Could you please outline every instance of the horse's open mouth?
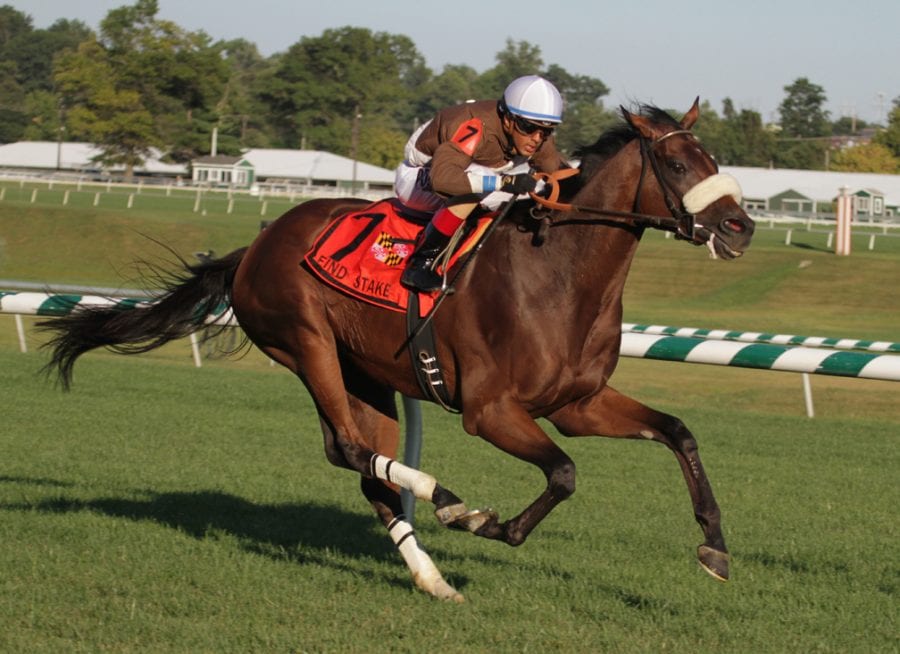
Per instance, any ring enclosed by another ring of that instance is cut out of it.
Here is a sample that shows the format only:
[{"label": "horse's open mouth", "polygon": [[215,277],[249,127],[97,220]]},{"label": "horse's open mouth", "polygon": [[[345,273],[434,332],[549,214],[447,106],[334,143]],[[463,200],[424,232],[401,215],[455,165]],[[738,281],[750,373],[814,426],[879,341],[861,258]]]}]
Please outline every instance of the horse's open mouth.
[{"label": "horse's open mouth", "polygon": [[719,235],[715,232],[699,225],[695,225],[695,235],[697,239],[704,243],[709,250],[711,257],[715,259],[732,260],[742,256],[744,251],[743,249],[738,250],[734,249]]}]

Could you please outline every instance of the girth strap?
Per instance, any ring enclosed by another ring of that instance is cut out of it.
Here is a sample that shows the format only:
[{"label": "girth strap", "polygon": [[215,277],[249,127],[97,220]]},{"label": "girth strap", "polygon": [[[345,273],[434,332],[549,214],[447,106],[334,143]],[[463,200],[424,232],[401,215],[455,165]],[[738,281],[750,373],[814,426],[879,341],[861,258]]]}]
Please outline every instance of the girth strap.
[{"label": "girth strap", "polygon": [[419,304],[419,296],[417,292],[410,292],[407,309],[407,321],[408,347],[417,382],[423,394],[451,413],[459,413],[458,409],[453,406],[443,376],[437,356],[432,323],[429,319],[425,325],[420,324],[427,319],[420,317]]}]

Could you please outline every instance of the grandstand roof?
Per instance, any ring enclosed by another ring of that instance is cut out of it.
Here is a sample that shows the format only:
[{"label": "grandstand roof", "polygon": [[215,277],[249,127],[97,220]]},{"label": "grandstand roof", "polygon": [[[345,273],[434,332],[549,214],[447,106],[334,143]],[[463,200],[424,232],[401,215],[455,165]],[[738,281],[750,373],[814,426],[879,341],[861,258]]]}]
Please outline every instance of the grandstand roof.
[{"label": "grandstand roof", "polygon": [[[257,179],[272,179],[351,182],[354,178],[354,161],[349,158],[322,151],[278,149],[249,149],[238,158],[230,157],[226,159],[245,159],[253,165]],[[104,167],[92,160],[101,153],[96,146],[86,143],[35,141],[24,141],[0,146],[0,167],[54,171],[58,169],[69,171],[92,171],[121,172],[125,166]],[[175,175],[189,175],[188,166],[181,164],[170,164],[160,161],[162,154],[153,148],[150,158],[141,166],[135,168],[136,173]],[[358,161],[356,165],[355,178],[360,182],[393,185],[394,171]],[[198,161],[208,162],[211,157],[201,157]],[[223,156],[217,156],[216,161],[224,160]]]},{"label": "grandstand roof", "polygon": [[[107,167],[92,160],[102,153],[95,145],[86,143],[68,142],[59,143],[47,141],[23,141],[0,145],[0,167],[11,168],[22,168],[36,170],[98,171],[103,170],[109,172],[124,171],[125,167],[120,165]],[[175,175],[187,175],[187,167],[182,164],[170,164],[160,161],[162,154],[159,150],[151,149],[151,155],[143,165],[135,167],[135,172],[141,173]]]},{"label": "grandstand roof", "polygon": [[[350,181],[354,179],[354,161],[349,158],[322,151],[277,149],[250,149],[243,153],[242,157],[253,165],[257,178],[278,179],[296,179]],[[358,161],[356,165],[356,179],[361,182],[365,182],[392,185],[394,180],[394,171]]]}]

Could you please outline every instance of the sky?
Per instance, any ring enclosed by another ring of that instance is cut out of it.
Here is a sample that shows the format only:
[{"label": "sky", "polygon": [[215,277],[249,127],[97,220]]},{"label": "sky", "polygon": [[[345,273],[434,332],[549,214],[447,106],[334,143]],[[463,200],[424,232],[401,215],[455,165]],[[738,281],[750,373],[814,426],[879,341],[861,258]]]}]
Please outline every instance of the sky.
[{"label": "sky", "polygon": [[[507,38],[539,47],[545,65],[557,64],[570,73],[598,78],[611,90],[602,100],[607,107],[640,102],[685,112],[697,96],[709,101],[721,116],[723,98],[731,98],[736,108],[758,111],[766,122],[778,120],[778,107],[786,95],[784,88],[803,76],[824,89],[832,119],[850,115],[869,122],[884,122],[894,99],[900,96],[900,0],[861,0],[858,5],[846,0],[640,0],[515,0],[504,2],[450,2],[371,0],[159,0],[158,18],[170,20],[189,31],[204,31],[215,40],[243,38],[255,44],[264,56],[284,51],[303,37],[319,37],[324,30],[351,25],[410,37],[432,70],[438,72],[447,64],[467,64],[480,73],[494,66],[496,54],[505,49]],[[126,0],[0,0],[31,16],[35,28],[47,28],[58,18],[77,19],[96,29],[109,10],[135,2]]]}]

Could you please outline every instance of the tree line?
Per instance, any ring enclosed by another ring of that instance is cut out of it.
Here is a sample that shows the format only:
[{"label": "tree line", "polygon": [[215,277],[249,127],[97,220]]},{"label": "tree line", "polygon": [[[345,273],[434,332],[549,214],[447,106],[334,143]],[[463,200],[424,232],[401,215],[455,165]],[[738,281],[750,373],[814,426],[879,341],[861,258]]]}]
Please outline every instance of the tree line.
[{"label": "tree line", "polygon": [[[209,152],[214,129],[220,154],[238,154],[245,148],[295,148],[325,150],[392,169],[399,162],[408,134],[440,108],[475,98],[499,97],[510,80],[525,74],[540,74],[555,83],[566,100],[565,122],[558,131],[558,144],[565,153],[594,141],[602,131],[619,121],[617,108],[603,105],[610,89],[598,78],[570,73],[558,64],[545,65],[538,45],[507,39],[493,67],[481,73],[466,65],[446,65],[439,73],[431,70],[409,37],[350,26],[325,31],[319,36],[302,38],[283,52],[264,58],[255,44],[243,39],[214,41],[202,31],[188,31],[158,16],[158,0],[138,0],[108,12],[96,32],[79,20],[59,19],[47,29],[34,29],[32,17],[8,5],[0,7],[0,144],[22,140],[83,141],[100,145],[102,163],[136,166],[156,147],[173,162],[185,162]],[[766,124],[758,111],[737,108],[725,98],[720,115],[706,100],[695,132],[722,165],[730,165],[900,173],[900,97],[896,98],[886,126],[872,126],[845,116],[833,121],[825,109],[825,89],[803,77],[786,86],[778,124]],[[851,135],[867,127],[878,128],[870,144],[837,148],[835,137]]]}]

